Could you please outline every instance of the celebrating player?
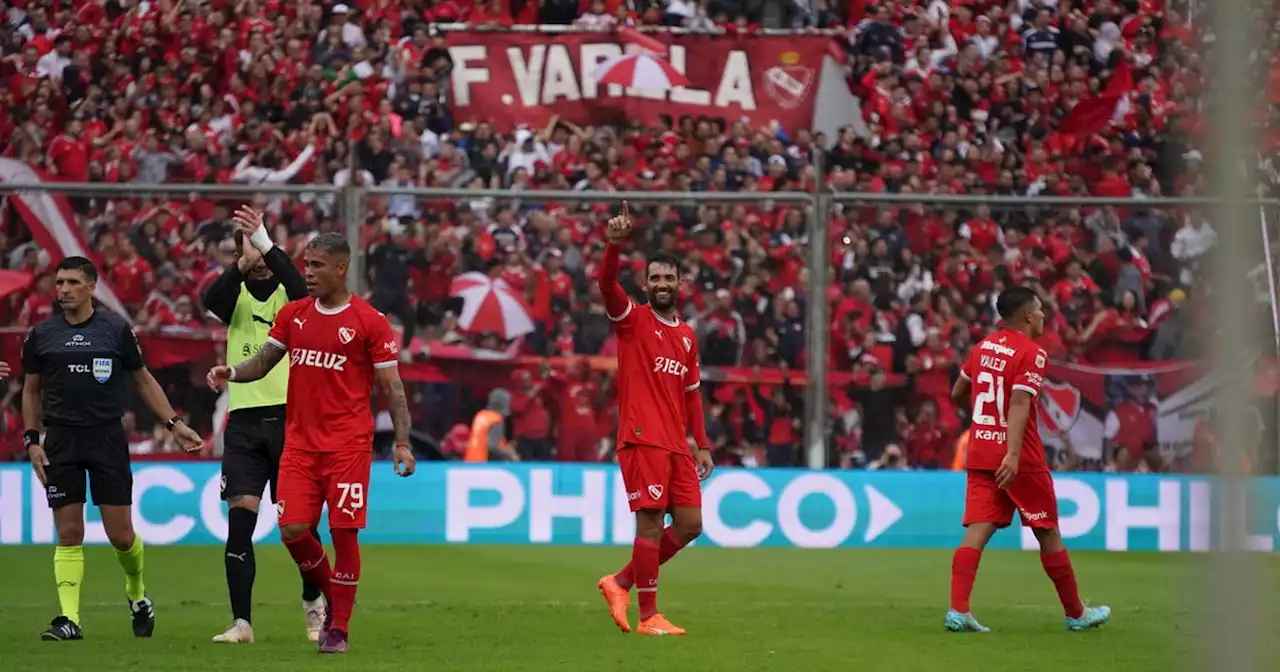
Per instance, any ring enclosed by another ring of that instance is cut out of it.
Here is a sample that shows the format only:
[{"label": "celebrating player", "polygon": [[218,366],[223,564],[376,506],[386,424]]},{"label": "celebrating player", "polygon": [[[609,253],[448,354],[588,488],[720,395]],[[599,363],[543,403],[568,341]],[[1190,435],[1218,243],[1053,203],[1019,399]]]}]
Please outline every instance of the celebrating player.
[{"label": "celebrating player", "polygon": [[[324,233],[311,240],[304,253],[306,283],[310,297],[288,303],[279,312],[266,342],[255,356],[237,366],[215,366],[208,374],[208,383],[216,390],[228,381],[253,381],[264,377],[288,353],[290,358],[285,449],[280,462],[277,506],[281,537],[306,578],[319,586],[329,606],[320,638],[319,653],[345,653],[348,648],[348,629],[361,569],[357,534],[365,525],[374,428],[370,396],[375,379],[388,403],[395,433],[394,470],[399,476],[410,476],[416,465],[409,443],[410,418],[404,389],[398,374],[398,342],[385,316],[345,288],[350,252],[347,242],[338,234]],[[310,532],[327,502],[335,557],[332,571],[323,546]]]},{"label": "celebrating player", "polygon": [[[633,226],[626,201],[622,202],[621,215],[608,220],[607,245],[599,285],[618,338],[619,429],[617,455],[632,512],[636,513],[636,534],[630,563],[617,573],[602,577],[597,584],[619,629],[631,633],[628,617],[630,587],[636,586],[640,612],[638,635],[683,635],[686,631],[671,624],[657,609],[658,568],[699,535],[702,530],[700,480],[709,476],[713,468],[702,405],[696,335],[675,313],[679,289],[679,261],[665,253],[649,258],[645,273],[646,306],[634,305],[618,282],[620,244],[628,238]],[[691,429],[697,446],[691,454],[686,437]],[[664,516],[671,513],[673,525],[664,531]]]},{"label": "celebrating player", "polygon": [[[45,490],[59,538],[54,553],[54,572],[61,613],[41,635],[46,642],[83,639],[79,616],[80,590],[84,574],[83,546],[87,474],[93,501],[99,509],[103,527],[126,577],[125,585],[135,637],[150,637],[154,630],[154,609],[143,582],[143,541],[134,531],[131,513],[133,483],[128,442],[122,423],[127,380],[132,380],[141,399],[161,419],[186,451],[197,451],[204,445],[201,437],[176,415],[160,386],[146,367],[132,328],[124,318],[95,307],[92,299],[99,274],[91,261],[83,257],[67,257],[58,265],[55,280],[61,312],[37,324],[29,333],[22,351],[24,440],[36,476]],[[42,444],[41,427],[46,429]]]},{"label": "celebrating player", "polygon": [[[250,383],[238,382],[229,386],[229,416],[224,435],[222,466],[222,497],[228,504],[228,532],[224,550],[225,571],[233,618],[232,624],[212,640],[219,643],[253,643],[251,609],[256,563],[252,537],[257,524],[259,507],[264,488],[269,484],[273,501],[279,501],[278,472],[285,439],[285,416],[289,367],[282,362],[261,379]],[[238,260],[221,274],[205,291],[204,302],[210,312],[227,325],[227,363],[235,365],[250,358],[266,340],[279,310],[289,301],[307,297],[306,281],[288,254],[273,244],[260,212],[243,206],[233,215]],[[319,587],[303,578],[302,605],[308,638],[318,642],[326,608]]]},{"label": "celebrating player", "polygon": [[1015,509],[1040,543],[1042,567],[1054,584],[1065,612],[1067,629],[1077,631],[1099,626],[1110,620],[1110,607],[1085,607],[1080,600],[1074,572],[1059,530],[1056,497],[1038,431],[1035,399],[1040,391],[1047,362],[1046,353],[1034,341],[1042,332],[1045,318],[1039,298],[1029,288],[1013,287],[999,295],[996,306],[1004,327],[989,335],[973,348],[951,393],[953,402],[971,407],[971,438],[968,450],[966,500],[963,522],[967,532],[953,556],[950,609],[945,617],[946,630],[988,632],[970,612],[970,597],[983,549],[997,529],[1010,525]]}]

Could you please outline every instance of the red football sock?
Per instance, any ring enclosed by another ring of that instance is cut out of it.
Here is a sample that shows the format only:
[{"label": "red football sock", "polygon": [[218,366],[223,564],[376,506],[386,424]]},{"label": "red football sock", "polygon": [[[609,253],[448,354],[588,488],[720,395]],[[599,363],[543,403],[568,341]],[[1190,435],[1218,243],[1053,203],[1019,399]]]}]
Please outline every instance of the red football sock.
[{"label": "red football sock", "polygon": [[961,546],[954,551],[951,576],[951,589],[950,608],[961,613],[968,613],[970,609],[970,599],[982,553],[980,549],[965,546]]},{"label": "red football sock", "polygon": [[[670,526],[664,530],[659,551],[659,565],[664,564],[673,557],[686,545],[681,542]],[[615,575],[615,579],[622,588],[629,589],[635,584],[633,565],[629,563]]]},{"label": "red football sock", "polygon": [[311,534],[304,534],[294,539],[284,542],[291,556],[299,568],[303,576],[325,596],[326,600],[330,600],[330,571],[329,562],[324,548],[317,537]]},{"label": "red football sock", "polygon": [[335,555],[335,562],[331,582],[332,599],[329,606],[332,612],[332,629],[347,632],[355,601],[361,569],[361,560],[358,539],[358,530],[354,529],[331,529]]},{"label": "red football sock", "polygon": [[1079,597],[1077,584],[1067,549],[1051,553],[1042,553],[1040,557],[1044,571],[1053,582],[1067,617],[1078,618],[1084,614],[1084,607]]},{"label": "red football sock", "polygon": [[646,619],[657,613],[657,595],[659,568],[660,544],[652,540],[638,537],[634,542],[632,560],[631,564],[634,574],[641,620]]}]

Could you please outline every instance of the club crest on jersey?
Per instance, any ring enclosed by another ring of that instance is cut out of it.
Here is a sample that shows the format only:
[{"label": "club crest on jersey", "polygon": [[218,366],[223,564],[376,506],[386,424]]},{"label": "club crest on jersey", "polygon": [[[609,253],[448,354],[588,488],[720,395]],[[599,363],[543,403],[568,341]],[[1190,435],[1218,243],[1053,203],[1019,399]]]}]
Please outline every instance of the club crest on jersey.
[{"label": "club crest on jersey", "polygon": [[343,345],[348,344],[355,338],[356,334],[355,330],[345,327],[339,327],[338,334],[339,338]]},{"label": "club crest on jersey", "polygon": [[113,364],[111,359],[107,358],[94,358],[92,364],[92,373],[96,381],[100,383],[104,383],[111,378],[113,369]]},{"label": "club crest on jersey", "polygon": [[662,485],[658,485],[648,485],[647,488],[648,493],[653,500],[660,500],[662,497],[664,489]]},{"label": "club crest on jersey", "polygon": [[687,337],[682,337],[682,342],[687,352],[691,351],[692,344],[691,340]]},{"label": "club crest on jersey", "polygon": [[275,502],[275,507],[277,512],[277,516],[283,516],[285,511],[285,503],[284,499],[279,501]]}]

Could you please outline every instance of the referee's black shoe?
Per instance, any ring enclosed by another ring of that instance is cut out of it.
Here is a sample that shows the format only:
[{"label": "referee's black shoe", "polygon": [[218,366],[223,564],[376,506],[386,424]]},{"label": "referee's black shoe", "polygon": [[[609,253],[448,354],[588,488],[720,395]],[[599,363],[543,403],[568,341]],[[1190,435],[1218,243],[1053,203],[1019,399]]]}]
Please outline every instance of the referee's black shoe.
[{"label": "referee's black shoe", "polygon": [[50,627],[40,634],[43,641],[59,641],[82,640],[83,634],[80,627],[66,616],[60,615],[51,622]]},{"label": "referee's black shoe", "polygon": [[132,628],[135,637],[144,638],[151,637],[154,631],[155,621],[155,616],[151,600],[146,595],[137,601],[130,600],[129,604],[132,615]]}]

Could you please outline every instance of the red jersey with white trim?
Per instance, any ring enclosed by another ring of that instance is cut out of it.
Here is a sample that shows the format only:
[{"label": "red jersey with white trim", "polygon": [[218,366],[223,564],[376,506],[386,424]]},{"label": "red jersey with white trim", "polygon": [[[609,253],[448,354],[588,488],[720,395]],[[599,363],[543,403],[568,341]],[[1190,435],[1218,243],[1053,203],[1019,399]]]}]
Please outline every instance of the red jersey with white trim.
[{"label": "red jersey with white trim", "polygon": [[1007,434],[1009,405],[1014,391],[1022,391],[1031,394],[1033,398],[1024,436],[1019,464],[1019,473],[1048,471],[1043,446],[1038,430],[1038,398],[1048,360],[1046,352],[1030,338],[1019,332],[1006,329],[988,335],[970,351],[961,373],[971,384],[971,423],[966,469],[993,470],[998,468],[1008,449]]},{"label": "red jersey with white trim", "polygon": [[637,305],[630,301],[620,317],[609,316],[618,338],[618,388],[619,420],[617,441],[619,448],[633,442],[673,451],[689,452],[687,439],[689,428],[686,405],[686,392],[700,389],[699,353],[695,332],[682,321],[668,322],[646,305]]},{"label": "red jersey with white trim", "polygon": [[286,410],[286,448],[325,452],[366,452],[372,450],[374,423],[370,399],[375,379],[375,369],[398,366],[399,342],[386,317],[360,298],[353,295],[348,303],[339,309],[327,309],[318,305],[312,296],[287,303],[277,314],[268,341],[288,353],[290,363]]}]

